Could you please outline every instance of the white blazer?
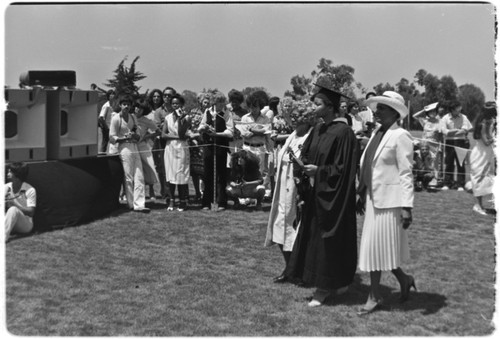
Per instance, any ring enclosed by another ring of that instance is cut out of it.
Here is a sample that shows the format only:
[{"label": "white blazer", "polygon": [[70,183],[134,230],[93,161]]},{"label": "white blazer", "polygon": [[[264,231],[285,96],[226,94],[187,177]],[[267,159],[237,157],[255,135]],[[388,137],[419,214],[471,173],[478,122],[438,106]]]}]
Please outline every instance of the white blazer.
[{"label": "white blazer", "polygon": [[[413,145],[411,133],[400,127],[396,121],[386,132],[381,141],[375,153],[373,161],[371,165],[372,173],[372,192],[374,207],[379,208],[413,207],[414,192],[413,183]],[[378,127],[373,133],[365,149],[367,149],[380,127]],[[364,164],[365,151],[361,158],[361,166],[365,165]]]}]

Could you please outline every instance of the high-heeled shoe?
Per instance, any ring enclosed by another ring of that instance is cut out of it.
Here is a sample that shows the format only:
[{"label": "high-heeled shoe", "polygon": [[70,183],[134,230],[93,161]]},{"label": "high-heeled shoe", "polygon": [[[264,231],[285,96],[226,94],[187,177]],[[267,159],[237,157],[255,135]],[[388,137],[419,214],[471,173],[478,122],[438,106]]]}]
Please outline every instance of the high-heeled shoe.
[{"label": "high-heeled shoe", "polygon": [[408,300],[411,288],[413,287],[415,291],[417,291],[416,284],[415,286],[415,281],[414,277],[409,275],[406,284],[403,286],[401,286],[401,291],[400,302],[404,302]]},{"label": "high-heeled shoe", "polygon": [[379,300],[375,302],[371,305],[369,306],[365,305],[362,307],[358,309],[357,314],[359,316],[364,316],[374,312],[378,310],[382,309],[383,305],[383,299],[379,299]]}]

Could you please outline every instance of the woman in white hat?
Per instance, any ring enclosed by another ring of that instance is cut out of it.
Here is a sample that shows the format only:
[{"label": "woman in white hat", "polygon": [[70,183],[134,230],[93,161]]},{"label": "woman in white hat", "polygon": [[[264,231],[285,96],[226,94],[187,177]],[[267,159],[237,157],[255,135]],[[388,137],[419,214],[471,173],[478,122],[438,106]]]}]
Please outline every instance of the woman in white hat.
[{"label": "woman in white hat", "polygon": [[365,213],[365,217],[360,245],[359,262],[360,271],[370,272],[371,287],[367,302],[359,311],[359,315],[368,314],[381,307],[383,301],[379,288],[382,271],[391,271],[397,279],[401,287],[401,301],[407,301],[411,287],[415,287],[414,278],[404,273],[400,267],[401,263],[409,258],[407,230],[412,221],[413,193],[413,177],[412,172],[413,150],[412,136],[407,131],[399,126],[397,121],[406,117],[408,113],[403,97],[396,92],[386,91],[383,95],[370,98],[367,102],[374,111],[375,120],[379,123],[378,128],[374,131],[361,159],[360,178],[358,189],[359,199],[357,203],[357,210],[359,214]]}]

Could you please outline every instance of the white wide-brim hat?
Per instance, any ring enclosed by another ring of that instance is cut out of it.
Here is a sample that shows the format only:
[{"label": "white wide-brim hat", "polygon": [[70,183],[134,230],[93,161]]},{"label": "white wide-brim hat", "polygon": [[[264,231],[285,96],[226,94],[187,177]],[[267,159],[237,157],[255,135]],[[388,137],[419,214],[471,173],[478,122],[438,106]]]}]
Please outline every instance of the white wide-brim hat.
[{"label": "white wide-brim hat", "polygon": [[399,93],[392,91],[386,91],[380,96],[376,96],[368,98],[366,102],[372,111],[376,111],[376,107],[377,103],[380,103],[389,106],[397,111],[400,115],[400,119],[404,119],[409,113],[408,109],[405,104],[404,99]]}]

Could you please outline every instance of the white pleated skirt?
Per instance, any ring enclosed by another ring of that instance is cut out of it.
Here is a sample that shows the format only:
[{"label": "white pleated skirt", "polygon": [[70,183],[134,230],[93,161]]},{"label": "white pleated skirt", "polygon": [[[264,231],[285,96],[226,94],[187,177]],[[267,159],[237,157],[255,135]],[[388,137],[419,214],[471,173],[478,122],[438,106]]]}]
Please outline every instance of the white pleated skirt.
[{"label": "white pleated skirt", "polygon": [[373,206],[373,203],[368,193],[367,198],[365,216],[360,244],[359,263],[359,267],[361,271],[388,271],[400,267],[402,263],[409,259],[409,251],[407,231],[403,229],[401,222],[401,208],[378,209]]}]

